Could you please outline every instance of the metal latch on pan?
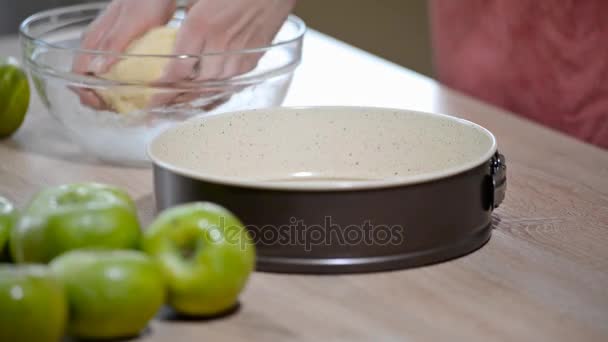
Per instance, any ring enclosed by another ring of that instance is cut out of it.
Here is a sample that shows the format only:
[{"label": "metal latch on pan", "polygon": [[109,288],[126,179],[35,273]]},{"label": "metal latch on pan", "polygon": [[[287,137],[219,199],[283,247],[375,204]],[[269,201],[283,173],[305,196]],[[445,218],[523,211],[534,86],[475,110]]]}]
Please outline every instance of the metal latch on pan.
[{"label": "metal latch on pan", "polygon": [[493,209],[498,208],[505,198],[507,181],[506,172],[506,160],[504,156],[497,151],[490,161],[492,184],[493,192],[492,190],[493,199],[492,201],[493,205]]}]

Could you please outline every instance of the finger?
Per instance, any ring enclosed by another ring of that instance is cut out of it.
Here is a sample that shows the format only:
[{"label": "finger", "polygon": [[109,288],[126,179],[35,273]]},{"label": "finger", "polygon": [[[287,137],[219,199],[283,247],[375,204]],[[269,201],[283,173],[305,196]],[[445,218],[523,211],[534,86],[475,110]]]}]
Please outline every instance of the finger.
[{"label": "finger", "polygon": [[243,57],[237,61],[236,70],[234,73],[236,75],[242,75],[247,73],[253,70],[257,67],[259,61],[263,55],[262,53],[257,53],[253,54],[249,54]]},{"label": "finger", "polygon": [[[92,22],[84,33],[81,40],[80,47],[81,49],[90,50],[98,50],[99,44],[107,33],[109,28],[113,26],[118,17],[120,6],[118,6],[118,2],[113,2],[107,7],[105,11]],[[74,72],[83,74],[87,72],[90,61],[94,56],[87,53],[81,53],[83,54],[78,54],[73,62],[72,68]]]},{"label": "finger", "polygon": [[[137,39],[152,27],[164,25],[172,16],[175,9],[175,2],[171,0],[114,0],[101,15],[92,22],[82,38],[81,48],[89,50],[123,52],[133,40]],[[75,57],[72,67],[76,73],[98,75],[106,72],[117,60],[118,56],[99,54],[80,53]],[[78,95],[82,104],[99,110],[106,107],[104,101],[92,90],[79,88],[81,89],[73,89]]]},{"label": "finger", "polygon": [[99,96],[95,91],[88,89],[79,89],[77,92],[79,96],[81,104],[99,110],[108,109],[105,103]]},{"label": "finger", "polygon": [[150,29],[155,26],[161,26],[159,25],[151,25],[154,23],[150,23],[127,21],[118,21],[118,23],[103,37],[98,46],[98,50],[105,51],[114,52],[118,54],[115,54],[99,55],[89,62],[89,72],[99,75],[105,73],[115,63],[120,59],[119,53],[123,52],[130,44],[132,42],[141,36]]},{"label": "finger", "polygon": [[189,92],[183,93],[176,97],[175,98],[172,103],[177,104],[191,103],[193,107],[198,109],[204,112],[208,112],[213,110],[225,103],[231,98],[234,92],[230,91],[211,90],[205,91],[196,90]]},{"label": "finger", "polygon": [[[203,20],[197,20],[196,16],[189,15],[184,21],[177,34],[174,49],[175,54],[180,55],[200,56],[206,44],[208,29]],[[167,82],[171,82],[179,80],[190,79],[194,78],[193,71],[197,69],[200,58],[192,57],[187,58],[173,59],[167,66],[161,80]]]},{"label": "finger", "polygon": [[[206,1],[200,0],[196,2],[190,2],[194,6],[190,10],[179,31],[176,39],[175,54],[199,55],[226,51],[229,41],[249,22],[255,17],[256,11],[247,12],[243,14],[242,7],[248,7],[239,1],[231,1],[227,2],[217,1]],[[193,71],[198,67],[199,74],[195,78],[200,79],[216,79],[221,75],[224,62],[224,56],[206,55],[200,60],[193,59],[177,61],[168,66],[165,79],[171,81],[189,79],[193,79]]]},{"label": "finger", "polygon": [[[191,80],[202,84],[206,81],[219,79],[226,73],[224,70],[229,59],[236,59],[236,56],[217,55],[213,54],[226,51],[231,37],[238,36],[254,18],[256,13],[248,13],[244,16],[232,8],[233,4],[219,6],[217,3],[198,3],[198,5],[190,10],[178,33],[174,49],[176,54],[202,56],[198,58],[191,57],[170,62],[160,82],[173,82]],[[171,103],[189,102],[196,99],[212,98],[218,94],[218,90],[203,89],[201,90],[184,92],[180,94],[165,92],[155,95],[149,105],[153,107]],[[209,13],[214,13],[213,17],[209,17]]]},{"label": "finger", "polygon": [[[199,56],[205,45],[205,23],[198,20],[197,16],[188,15],[182,24],[177,34],[174,48],[175,54],[187,56]],[[192,80],[198,75],[194,74],[199,67],[200,59],[197,57],[186,57],[184,58],[173,58],[166,66],[162,76],[156,83],[160,85],[186,80]],[[148,107],[153,108],[173,102],[179,94],[178,92],[169,90],[159,90],[150,100]]]},{"label": "finger", "polygon": [[[252,70],[257,66],[258,62],[264,54],[264,52],[247,52],[245,53],[230,55],[226,58],[224,69],[221,78],[224,79],[230,78],[247,73]],[[250,30],[245,32],[231,42],[229,49],[234,50],[239,48],[244,49],[248,49],[263,46],[267,46],[270,42],[262,43],[256,42],[255,36],[252,32],[257,30]]]},{"label": "finger", "polygon": [[[108,28],[113,27],[115,22],[119,15],[120,6],[118,1],[110,4],[103,13],[92,22],[84,33],[80,45],[81,49],[90,50],[97,50],[100,43],[108,32]],[[81,104],[96,110],[101,110],[106,109],[105,103],[94,90],[77,87],[70,87],[70,89],[78,95]],[[77,54],[72,64],[72,70],[77,73],[84,74],[90,73],[90,65],[92,60],[97,55],[89,53],[82,53]]]},{"label": "finger", "polygon": [[[171,18],[175,9],[175,3],[171,0],[162,0],[146,1],[125,0],[117,2],[121,5],[117,12],[112,26],[107,28],[107,33],[101,37],[99,41],[96,45],[97,50],[120,53],[126,50],[133,41],[140,37],[152,28],[165,25]],[[116,55],[106,55],[99,58],[94,58],[89,65],[89,71],[95,74],[100,74],[105,72],[120,58]]]},{"label": "finger", "polygon": [[[89,66],[91,59],[95,57],[95,55],[90,53],[78,53],[75,58],[72,64],[72,70],[77,73],[82,74],[89,72]],[[103,31],[95,31],[85,37],[81,46],[82,49],[91,50],[96,50],[96,47],[102,39],[105,32]]]},{"label": "finger", "polygon": [[73,86],[69,86],[68,88],[79,96],[80,102],[82,105],[98,110],[102,110],[107,108],[105,103],[94,90],[90,89]]},{"label": "finger", "polygon": [[[167,83],[190,80],[203,84],[210,80],[227,79],[251,70],[255,67],[263,54],[258,52],[244,55],[234,54],[217,54],[228,50],[233,51],[264,46],[271,42],[289,12],[295,4],[295,0],[281,0],[280,6],[269,6],[270,1],[250,2],[246,0],[225,2],[200,0],[192,5],[178,33],[174,50],[178,54],[201,56],[200,58],[193,57],[173,60],[168,65],[159,83]],[[154,97],[150,104],[154,106],[197,98],[210,98],[217,95],[220,90],[214,89],[204,89],[197,92],[188,91],[178,97],[174,92],[162,92]]]},{"label": "finger", "polygon": [[180,92],[175,89],[158,89],[154,94],[149,100],[147,104],[146,109],[150,110],[156,108],[166,106],[167,104],[174,103],[176,98],[180,95]]},{"label": "finger", "polygon": [[[107,28],[114,26],[116,21],[119,17],[118,12],[119,7],[111,4],[107,10],[90,25],[87,31],[83,36],[81,44],[81,49],[92,50],[101,50],[100,45],[107,35],[109,30]],[[102,56],[95,54],[87,53],[77,54],[72,67],[74,72],[82,74],[97,74],[92,70],[98,70],[101,60]],[[107,107],[105,103],[94,90],[75,87],[70,87],[78,96],[82,105],[98,110],[106,109]]]}]

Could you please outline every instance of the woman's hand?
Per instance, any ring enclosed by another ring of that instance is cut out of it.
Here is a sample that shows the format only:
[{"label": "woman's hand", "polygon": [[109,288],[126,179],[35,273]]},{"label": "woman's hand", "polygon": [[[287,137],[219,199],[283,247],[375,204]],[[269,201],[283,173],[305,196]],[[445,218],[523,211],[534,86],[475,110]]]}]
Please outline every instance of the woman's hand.
[{"label": "woman's hand", "polygon": [[[165,25],[172,17],[175,10],[175,0],[114,0],[100,16],[92,22],[82,38],[81,49],[102,51],[123,52],[131,42],[142,35],[153,27]],[[98,75],[105,72],[116,62],[116,58],[109,55],[81,54],[76,56],[72,68],[74,72],[82,74],[91,74]],[[105,104],[94,91],[80,88],[77,92],[82,103],[91,107],[99,109],[104,108]]]},{"label": "woman's hand", "polygon": [[[296,0],[190,0],[187,15],[178,32],[174,50],[175,54],[199,56],[205,54],[230,50],[238,50],[265,46],[271,43],[276,34],[295,5]],[[123,52],[130,43],[154,27],[164,25],[171,19],[175,10],[175,0],[114,0],[102,15],[93,22],[83,37],[81,49]],[[176,82],[184,80],[195,81],[222,79],[244,73],[254,68],[261,57],[261,53],[252,53],[245,56],[216,56],[197,58],[176,59],[168,64],[164,71],[159,83]],[[106,55],[98,57],[84,53],[76,58],[73,69],[77,73],[98,75],[106,72],[117,59]],[[92,91],[80,92],[81,101],[93,107],[99,108],[103,106],[98,96]],[[151,107],[176,101],[176,95],[159,94],[153,97]],[[192,93],[179,95],[179,101],[188,101],[201,93]]]},{"label": "woman's hand", "polygon": [[[191,4],[186,18],[181,27],[176,40],[175,51],[178,54],[199,55],[207,53],[238,50],[265,46],[271,43],[276,34],[295,5],[296,0],[193,0]],[[248,71],[256,61],[248,59],[238,61],[234,60],[227,64],[228,60],[224,59],[223,61],[210,61],[219,65],[200,66],[201,70],[200,78],[207,79],[223,78]],[[191,68],[183,69],[177,63],[167,70],[168,74],[177,79],[181,79],[191,76]]]},{"label": "woman's hand", "polygon": [[[130,43],[154,27],[165,25],[172,17],[175,10],[175,0],[114,0],[107,8],[89,27],[83,36],[80,49],[117,52],[122,53]],[[102,74],[117,60],[111,56],[106,55],[99,57],[89,54],[78,55],[74,63],[73,70],[79,73]]]},{"label": "woman's hand", "polygon": [[[229,51],[261,47],[269,45],[295,5],[297,0],[192,0],[189,6],[187,15],[177,35],[175,49],[176,54],[197,56],[216,52]],[[166,69],[160,82],[174,82],[182,80],[191,80],[198,81],[224,79],[252,70],[263,55],[259,53],[251,53],[246,55],[216,56],[209,56],[198,59],[192,58],[172,61]],[[155,96],[152,101],[152,105],[159,105],[176,100],[165,94]],[[180,96],[179,101],[188,101],[201,94],[188,94]]]}]

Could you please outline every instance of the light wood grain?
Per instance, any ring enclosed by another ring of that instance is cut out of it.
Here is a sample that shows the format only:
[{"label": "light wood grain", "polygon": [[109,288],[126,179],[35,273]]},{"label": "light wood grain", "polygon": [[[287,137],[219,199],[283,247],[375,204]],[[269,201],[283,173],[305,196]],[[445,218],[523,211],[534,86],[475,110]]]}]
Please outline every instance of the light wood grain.
[{"label": "light wood grain", "polygon": [[[160,318],[152,322],[150,332],[138,339],[144,341],[235,341],[332,340],[433,341],[437,340],[528,341],[608,341],[608,153],[440,87],[429,80],[390,65],[382,66],[389,76],[397,73],[403,89],[418,89],[418,93],[394,101],[384,93],[377,93],[372,103],[360,103],[364,93],[353,95],[350,102],[337,87],[333,94],[323,95],[325,85],[315,86],[310,66],[319,55],[310,52],[296,81],[289,104],[355,104],[399,106],[450,113],[483,124],[497,135],[500,150],[508,157],[508,193],[506,201],[495,213],[496,227],[491,241],[480,251],[447,263],[411,270],[376,274],[337,276],[302,276],[255,273],[241,300],[241,308],[237,313],[222,319],[202,322],[176,322]],[[43,186],[85,180],[101,181],[124,187],[136,198],[145,223],[154,216],[150,170],[117,168],[100,164],[89,158],[63,135],[60,128],[35,99],[24,126],[14,138],[0,143],[0,192],[22,205]],[[344,55],[359,55],[369,59],[369,70],[379,62],[319,36],[308,42],[317,48],[328,43]],[[0,54],[17,54],[16,40],[0,40]],[[340,68],[336,63],[334,72],[340,74]]]}]

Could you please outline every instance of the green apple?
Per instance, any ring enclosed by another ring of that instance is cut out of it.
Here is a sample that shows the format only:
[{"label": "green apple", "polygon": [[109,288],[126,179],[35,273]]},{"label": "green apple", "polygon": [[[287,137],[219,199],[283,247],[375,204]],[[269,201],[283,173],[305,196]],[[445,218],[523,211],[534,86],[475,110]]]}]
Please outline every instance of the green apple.
[{"label": "green apple", "polygon": [[23,122],[29,106],[30,98],[30,92],[28,80],[26,74],[20,67],[17,61],[13,58],[0,58],[0,138],[5,138],[16,132]]},{"label": "green apple", "polygon": [[65,253],[52,261],[50,267],[65,286],[70,310],[69,315],[68,332],[74,337],[90,339],[108,339],[137,336],[146,326],[148,321],[153,318],[165,301],[165,288],[161,272],[157,264],[148,256],[142,252],[131,250],[76,250]]},{"label": "green apple", "polygon": [[8,241],[10,234],[10,232],[16,220],[16,211],[12,203],[5,198],[0,195],[0,262],[8,260],[9,253],[8,250]]},{"label": "green apple", "polygon": [[67,303],[63,287],[60,282],[56,280],[50,271],[46,266],[34,265],[17,266],[9,265],[0,265],[0,341],[31,342],[55,342],[60,341],[65,330],[67,319]]},{"label": "green apple", "polygon": [[155,258],[161,266],[168,288],[168,301],[177,313],[193,316],[208,316],[218,314],[228,310],[236,304],[238,297],[255,265],[255,248],[251,238],[239,220],[227,210],[217,205],[209,203],[195,203],[175,207],[164,211],[144,233],[142,245],[144,251]]},{"label": "green apple", "polygon": [[134,249],[138,247],[141,233],[134,203],[127,193],[115,187],[93,183],[65,185],[49,188],[39,193],[24,211],[11,233],[10,246],[13,258],[17,263],[47,263],[55,257],[70,250],[88,247],[111,249]]}]

